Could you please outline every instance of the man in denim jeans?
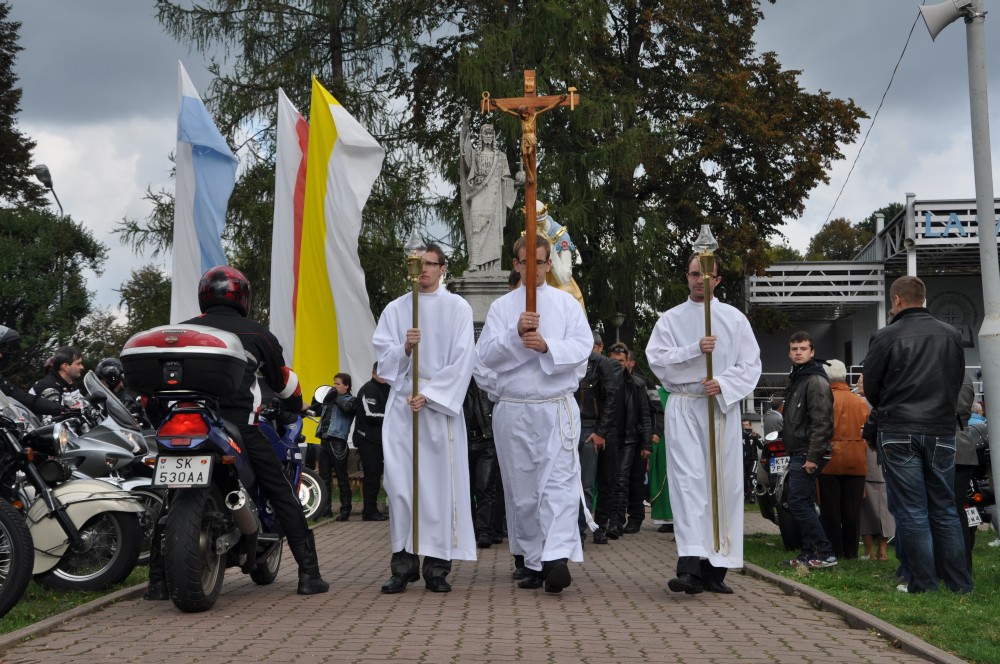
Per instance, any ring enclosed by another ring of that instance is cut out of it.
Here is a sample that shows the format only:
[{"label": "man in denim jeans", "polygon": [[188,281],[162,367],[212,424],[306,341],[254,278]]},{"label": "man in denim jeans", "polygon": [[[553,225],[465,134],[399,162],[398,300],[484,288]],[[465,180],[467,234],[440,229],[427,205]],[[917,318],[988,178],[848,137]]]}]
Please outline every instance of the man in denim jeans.
[{"label": "man in denim jeans", "polygon": [[891,323],[873,335],[863,366],[865,395],[877,413],[879,446],[898,536],[905,543],[906,561],[913,578],[897,589],[911,593],[937,590],[938,573],[952,592],[971,593],[974,584],[965,555],[962,527],[954,502],[956,403],[966,367],[960,335],[955,328],[932,317],[923,305],[927,293],[922,280],[904,275],[890,286]]},{"label": "man in denim jeans", "polygon": [[816,481],[830,455],[833,430],[833,397],[828,378],[822,365],[814,359],[815,351],[809,333],[801,331],[793,334],[789,340],[789,357],[793,364],[785,400],[783,440],[789,458],[787,498],[788,509],[799,527],[803,548],[797,558],[787,561],[789,565],[816,568],[832,567],[838,563],[816,511]]}]

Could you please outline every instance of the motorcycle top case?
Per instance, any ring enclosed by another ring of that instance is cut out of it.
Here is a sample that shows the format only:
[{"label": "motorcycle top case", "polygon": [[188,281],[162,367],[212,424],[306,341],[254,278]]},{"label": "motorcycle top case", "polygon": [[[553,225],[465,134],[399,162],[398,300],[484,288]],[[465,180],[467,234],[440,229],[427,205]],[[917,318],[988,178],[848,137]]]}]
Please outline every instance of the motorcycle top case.
[{"label": "motorcycle top case", "polygon": [[236,392],[243,380],[247,363],[245,351],[237,335],[210,327],[187,324],[178,324],[153,328],[132,336],[125,345],[120,357],[125,370],[126,383],[129,388],[146,395],[164,391],[191,390],[203,392],[216,396],[228,395]]}]

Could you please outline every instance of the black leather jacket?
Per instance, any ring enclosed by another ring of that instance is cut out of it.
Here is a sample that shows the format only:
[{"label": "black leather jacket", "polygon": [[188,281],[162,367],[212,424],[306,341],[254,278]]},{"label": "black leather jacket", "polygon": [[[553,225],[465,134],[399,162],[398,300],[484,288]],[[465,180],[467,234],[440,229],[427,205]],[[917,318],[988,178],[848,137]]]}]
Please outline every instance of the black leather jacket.
[{"label": "black leather jacket", "polygon": [[831,442],[833,434],[833,397],[828,378],[822,366],[813,359],[804,364],[793,367],[790,376],[790,383],[786,391],[783,432],[783,442],[788,456],[805,454],[808,461],[818,464],[831,452]]},{"label": "black leather jacket", "polygon": [[917,307],[900,311],[889,325],[873,334],[863,367],[865,396],[876,412],[879,431],[886,432],[954,436],[958,424],[956,417],[956,403],[965,373],[965,358],[960,335],[955,328],[934,318],[925,308]]},{"label": "black leather jacket", "polygon": [[650,402],[645,383],[642,379],[626,371],[623,375],[623,388],[618,391],[616,402],[616,423],[618,439],[623,444],[635,443],[640,445],[641,450],[651,450],[653,430],[651,422]]},{"label": "black leather jacket", "polygon": [[373,379],[364,384],[358,392],[356,400],[355,425],[353,437],[353,441],[356,446],[360,444],[382,444],[382,429],[387,401],[390,391],[389,383],[380,383]]},{"label": "black leather jacket", "polygon": [[616,393],[623,383],[623,369],[619,363],[592,351],[588,360],[586,372],[575,393],[580,409],[580,417],[585,425],[590,424],[598,435],[606,439],[614,430],[616,418]]},{"label": "black leather jacket", "polygon": [[473,443],[493,439],[492,419],[493,405],[486,392],[481,389],[473,377],[469,384],[463,406],[463,411],[466,424],[467,437],[468,443]]},{"label": "black leather jacket", "polygon": [[55,401],[44,398],[40,395],[32,394],[20,387],[9,382],[4,376],[0,375],[0,390],[8,397],[17,401],[37,415],[41,416],[50,415],[59,415],[64,409],[61,401]]}]

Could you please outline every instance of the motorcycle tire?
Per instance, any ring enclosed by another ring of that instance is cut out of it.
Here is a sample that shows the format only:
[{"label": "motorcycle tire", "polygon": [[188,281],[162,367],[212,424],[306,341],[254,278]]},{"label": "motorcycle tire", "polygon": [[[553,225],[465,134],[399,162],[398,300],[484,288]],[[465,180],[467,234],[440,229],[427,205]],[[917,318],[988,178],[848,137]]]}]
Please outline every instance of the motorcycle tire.
[{"label": "motorcycle tire", "polygon": [[17,603],[23,595],[31,579],[34,557],[32,538],[27,526],[24,515],[4,500],[0,500],[0,617],[6,615]]},{"label": "motorcycle tire", "polygon": [[256,567],[250,574],[251,579],[258,585],[268,585],[274,582],[279,572],[282,557],[283,543],[283,539],[277,542],[272,544],[264,557],[258,558]]},{"label": "motorcycle tire", "polygon": [[142,538],[138,515],[131,512],[104,512],[94,516],[78,529],[83,541],[82,547],[76,550],[72,545],[53,569],[36,576],[36,580],[51,589],[97,591],[122,582],[130,575],[137,563]]},{"label": "motorcycle tire", "polygon": [[757,496],[757,503],[762,517],[771,522],[777,524],[777,516],[775,512],[774,499],[772,495],[768,493]]},{"label": "motorcycle tire", "polygon": [[798,525],[796,521],[783,505],[779,503],[775,509],[782,542],[786,551],[798,551],[801,547],[801,536]]},{"label": "motorcycle tire", "polygon": [[219,521],[219,515],[228,512],[218,488],[211,487],[206,489],[186,489],[178,491],[172,498],[164,530],[166,546],[164,553],[165,578],[169,594],[174,604],[179,610],[189,613],[203,612],[211,608],[220,594],[225,572],[226,558],[214,551],[215,530]]},{"label": "motorcycle tire", "polygon": [[306,519],[316,519],[329,504],[329,489],[316,472],[307,468],[303,468],[299,490],[299,498]]},{"label": "motorcycle tire", "polygon": [[150,559],[153,535],[157,522],[161,516],[165,501],[165,495],[164,491],[148,488],[139,488],[129,491],[145,508],[145,514],[139,514],[142,537],[139,556],[137,561],[137,565],[148,565]]}]

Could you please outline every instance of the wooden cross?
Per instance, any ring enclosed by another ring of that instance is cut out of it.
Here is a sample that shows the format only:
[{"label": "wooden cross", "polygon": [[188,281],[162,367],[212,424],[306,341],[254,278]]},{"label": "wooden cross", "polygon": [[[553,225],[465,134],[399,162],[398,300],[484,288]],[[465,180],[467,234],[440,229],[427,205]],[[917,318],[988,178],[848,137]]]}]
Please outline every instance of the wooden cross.
[{"label": "wooden cross", "polygon": [[[566,94],[559,95],[537,96],[535,70],[524,70],[524,97],[492,99],[488,91],[483,91],[481,101],[481,111],[485,113],[495,110],[517,117],[520,121],[522,130],[521,151],[525,174],[525,235],[529,238],[536,237],[536,181],[537,177],[536,162],[537,135],[536,124],[537,116],[560,106],[569,106],[571,111],[581,102],[576,87],[569,87]],[[536,306],[536,271],[534,262],[535,258],[534,253],[526,251],[527,268],[524,273],[526,292],[526,310],[534,313]]]}]

